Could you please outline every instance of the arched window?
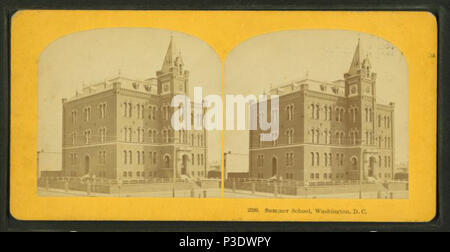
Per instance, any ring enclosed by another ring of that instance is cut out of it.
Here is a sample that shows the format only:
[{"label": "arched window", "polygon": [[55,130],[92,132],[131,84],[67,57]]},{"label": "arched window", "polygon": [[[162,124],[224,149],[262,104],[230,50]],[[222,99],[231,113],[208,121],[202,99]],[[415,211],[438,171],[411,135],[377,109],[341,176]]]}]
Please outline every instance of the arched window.
[{"label": "arched window", "polygon": [[130,101],[128,104],[128,116],[131,117],[132,117],[132,105]]},{"label": "arched window", "polygon": [[125,149],[123,152],[123,160],[124,164],[127,164],[127,152]]},{"label": "arched window", "polygon": [[139,127],[137,130],[137,138],[138,142],[141,142],[141,130]]},{"label": "arched window", "polygon": [[167,135],[167,130],[164,129],[162,132],[163,138],[163,142],[166,143],[167,143],[168,133]]},{"label": "arched window", "polygon": [[129,163],[132,164],[132,151],[129,151]]},{"label": "arched window", "polygon": [[286,107],[287,115],[286,113],[287,120],[292,120],[293,106],[294,105],[289,105]]},{"label": "arched window", "polygon": [[320,119],[320,105],[317,104],[316,107],[316,119]]},{"label": "arched window", "polygon": [[149,134],[149,142],[152,143],[154,142],[154,139],[153,130],[150,129],[148,132]]},{"label": "arched window", "polygon": [[320,131],[318,130],[316,130],[316,143],[319,144],[320,144]]},{"label": "arched window", "polygon": [[352,118],[354,124],[356,121],[356,113],[357,109],[355,107],[352,112]]},{"label": "arched window", "polygon": [[328,154],[326,153],[324,153],[324,164],[326,168],[328,165]]},{"label": "arched window", "polygon": [[192,165],[195,165],[195,155],[193,154],[191,154],[191,161]]},{"label": "arched window", "polygon": [[311,113],[312,117],[310,118],[315,119],[315,105],[313,104],[311,104],[311,108],[312,114]]},{"label": "arched window", "polygon": [[314,166],[315,164],[315,155],[312,151],[311,153],[311,165]]},{"label": "arched window", "polygon": [[170,168],[170,157],[169,155],[165,155],[164,158],[164,167],[166,168]]},{"label": "arched window", "polygon": [[315,131],[313,128],[311,131],[312,141],[311,141],[314,145],[315,141]]},{"label": "arched window", "polygon": [[293,129],[289,129],[287,130],[288,140],[288,144],[293,144],[293,139],[294,131]]},{"label": "arched window", "polygon": [[328,108],[329,113],[329,117],[328,117],[331,122],[332,118],[332,108],[330,105]]},{"label": "arched window", "polygon": [[369,119],[369,115],[368,108],[365,108],[365,119],[367,123]]},{"label": "arched window", "polygon": [[141,156],[140,151],[137,151],[137,164],[141,164]]},{"label": "arched window", "polygon": [[318,152],[316,152],[316,158],[317,166],[320,166],[320,157]]}]

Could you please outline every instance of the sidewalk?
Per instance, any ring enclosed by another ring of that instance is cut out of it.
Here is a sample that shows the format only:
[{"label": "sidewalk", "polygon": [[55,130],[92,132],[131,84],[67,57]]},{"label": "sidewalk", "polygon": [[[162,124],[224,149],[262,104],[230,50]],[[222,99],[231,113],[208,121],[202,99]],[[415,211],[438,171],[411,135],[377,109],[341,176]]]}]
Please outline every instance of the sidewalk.
[{"label": "sidewalk", "polygon": [[[92,193],[88,196],[86,192],[78,191],[66,191],[62,189],[58,189],[50,188],[47,190],[44,188],[38,188],[38,195],[44,197],[138,197],[161,198],[173,198],[173,194],[172,190],[168,191],[147,192],[143,192],[127,193],[128,192],[112,194]],[[198,189],[194,190],[194,198],[203,198],[203,191],[207,191],[207,198],[216,198],[221,197],[221,188],[215,189]],[[191,198],[191,190],[178,190],[174,192],[176,198]]]},{"label": "sidewalk", "polygon": [[[225,189],[225,198],[277,198],[296,199],[294,198],[301,199],[359,199],[359,192],[357,193],[327,194],[305,195],[292,195],[278,194],[278,198],[272,193],[257,192],[254,194],[250,191],[240,190],[236,190],[233,193],[232,189]],[[408,199],[409,195],[409,191],[395,191],[394,194],[394,199]],[[377,199],[378,193],[376,192],[363,192],[363,199]],[[385,199],[386,192],[382,192],[382,199]]]}]

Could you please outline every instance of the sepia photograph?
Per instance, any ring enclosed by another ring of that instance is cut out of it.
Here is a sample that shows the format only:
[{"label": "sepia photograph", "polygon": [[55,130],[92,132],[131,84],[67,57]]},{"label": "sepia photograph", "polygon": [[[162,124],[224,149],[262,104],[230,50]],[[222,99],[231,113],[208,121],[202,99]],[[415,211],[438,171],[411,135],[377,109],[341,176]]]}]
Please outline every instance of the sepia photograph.
[{"label": "sepia photograph", "polygon": [[[172,98],[178,95],[190,96],[194,86],[202,88],[203,94],[221,94],[221,62],[213,49],[197,38],[178,32],[146,28],[112,28],[86,31],[68,35],[55,41],[46,48],[39,58],[38,108],[38,195],[44,196],[171,197],[188,197],[203,198],[220,196],[220,177],[221,147],[216,143],[221,141],[220,132],[203,129],[173,129],[171,119],[176,109],[172,105]],[[193,112],[197,106],[204,110],[201,99],[200,103],[190,102]]]},{"label": "sepia photograph", "polygon": [[438,24],[435,16],[427,12],[287,11],[270,10],[266,11],[138,11],[24,10],[13,14],[11,21],[11,130],[9,160],[10,210],[16,220],[194,221],[245,222],[425,222],[432,220],[437,215],[437,104]]},{"label": "sepia photograph", "polygon": [[[248,39],[235,48],[227,58],[225,65],[225,95],[243,94],[244,98],[229,107],[248,112],[239,114],[249,122],[245,130],[225,131],[224,161],[225,165],[225,198],[289,198],[408,199],[408,136],[408,65],[401,51],[388,41],[372,35],[352,31],[336,30],[290,30],[261,35]],[[250,126],[269,121],[277,126],[277,131]],[[266,134],[273,135],[273,139],[263,139]],[[267,101],[256,101],[262,94]]]}]

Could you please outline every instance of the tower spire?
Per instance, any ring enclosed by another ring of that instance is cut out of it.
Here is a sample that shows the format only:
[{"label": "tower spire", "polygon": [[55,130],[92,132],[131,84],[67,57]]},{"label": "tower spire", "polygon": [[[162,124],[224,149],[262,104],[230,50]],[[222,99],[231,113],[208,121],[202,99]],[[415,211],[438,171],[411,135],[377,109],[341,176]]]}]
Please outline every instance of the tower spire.
[{"label": "tower spire", "polygon": [[351,74],[351,75],[356,73],[361,67],[361,62],[362,64],[361,57],[360,39],[359,37],[358,39],[358,43],[356,48],[355,51],[352,62],[349,69],[348,73]]},{"label": "tower spire", "polygon": [[175,59],[176,55],[176,51],[175,44],[173,40],[173,36],[171,33],[169,45],[165,56],[163,64],[161,70],[163,72],[168,72],[170,68],[170,67],[174,66]]}]

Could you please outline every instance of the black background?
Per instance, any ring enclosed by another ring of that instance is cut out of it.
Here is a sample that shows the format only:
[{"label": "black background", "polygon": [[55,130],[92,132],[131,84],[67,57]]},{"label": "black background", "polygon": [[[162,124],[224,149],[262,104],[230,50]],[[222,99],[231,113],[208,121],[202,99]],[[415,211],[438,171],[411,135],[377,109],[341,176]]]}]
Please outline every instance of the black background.
[{"label": "black background", "polygon": [[[52,0],[0,1],[0,18],[1,22],[0,33],[0,180],[0,231],[7,232],[38,231],[123,231],[127,232],[142,231],[203,232],[188,235],[199,238],[213,238],[221,240],[223,236],[256,236],[252,234],[236,233],[243,232],[318,231],[341,231],[345,232],[364,231],[449,231],[449,186],[450,182],[449,171],[449,153],[448,149],[449,133],[445,126],[449,120],[450,113],[445,111],[449,108],[449,100],[444,99],[449,95],[450,64],[449,41],[450,32],[449,19],[450,2],[445,0],[389,0],[341,0],[289,1],[283,0],[275,1],[204,1],[186,0],[150,1],[124,0],[120,1],[106,0]],[[429,11],[437,17],[439,27],[438,82],[438,119],[437,124],[438,130],[437,139],[438,195],[437,214],[434,220],[428,223],[321,223],[299,222],[141,222],[107,221],[108,222],[86,221],[73,222],[65,221],[20,221],[13,218],[9,211],[9,176],[10,168],[9,164],[10,118],[10,56],[9,52],[10,44],[10,19],[14,12],[24,9],[74,9],[85,10],[89,9],[122,10],[303,10],[331,10],[376,11],[396,10]],[[285,236],[278,233],[265,234],[273,237],[271,247],[298,242],[290,236]],[[186,237],[187,233],[176,233],[169,236],[151,235],[155,239],[164,239],[170,247],[176,247],[180,238]],[[207,233],[213,231],[234,233],[211,234]]]}]

